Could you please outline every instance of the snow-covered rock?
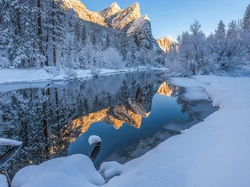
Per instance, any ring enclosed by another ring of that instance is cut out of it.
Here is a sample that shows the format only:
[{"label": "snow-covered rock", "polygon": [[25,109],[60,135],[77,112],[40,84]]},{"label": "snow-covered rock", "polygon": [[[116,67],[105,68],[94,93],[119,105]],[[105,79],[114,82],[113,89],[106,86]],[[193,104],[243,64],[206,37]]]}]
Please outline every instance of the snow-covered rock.
[{"label": "snow-covered rock", "polygon": [[22,142],[21,141],[11,140],[13,139],[0,138],[0,146],[7,145],[18,146],[22,145]]},{"label": "snow-covered rock", "polygon": [[95,168],[91,160],[87,156],[78,154],[79,155],[74,155],[67,157],[62,157],[47,161],[37,166],[29,166],[28,168],[24,168],[17,173],[12,182],[12,187],[61,187],[81,187],[85,186],[92,187],[104,185],[105,183],[103,178],[98,172]]},{"label": "snow-covered rock", "polygon": [[5,176],[0,174],[0,186],[3,187],[8,187],[8,185],[7,180]]},{"label": "snow-covered rock", "polygon": [[135,3],[133,4],[117,14],[115,16],[112,20],[111,23],[112,27],[118,30],[121,30],[126,26],[132,21],[141,16],[140,9],[140,7],[138,3]]},{"label": "snow-covered rock", "polygon": [[106,162],[102,163],[100,167],[99,172],[104,178],[107,183],[111,178],[112,178],[121,174],[122,165],[115,161],[110,161],[112,162]]},{"label": "snow-covered rock", "polygon": [[144,47],[150,50],[157,51],[161,51],[158,44],[157,43],[152,34],[151,24],[150,20],[147,15],[142,15],[144,16],[141,16],[132,21],[128,26],[127,32],[128,36],[135,38],[135,43],[140,47]]},{"label": "snow-covered rock", "polygon": [[89,144],[91,145],[96,144],[102,141],[100,137],[96,135],[91,135],[88,140]]}]

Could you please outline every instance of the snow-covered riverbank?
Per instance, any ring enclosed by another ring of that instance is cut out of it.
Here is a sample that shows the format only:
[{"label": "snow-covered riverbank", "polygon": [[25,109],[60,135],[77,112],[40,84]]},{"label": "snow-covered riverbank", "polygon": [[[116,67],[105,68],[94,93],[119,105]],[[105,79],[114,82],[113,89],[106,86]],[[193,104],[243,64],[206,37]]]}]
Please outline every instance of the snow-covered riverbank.
[{"label": "snow-covered riverbank", "polygon": [[[129,186],[144,187],[163,187],[167,186],[174,187],[212,187],[225,187],[236,186],[241,187],[250,186],[250,151],[249,147],[250,139],[250,99],[249,95],[250,91],[250,78],[235,78],[211,76],[199,76],[191,78],[172,78],[170,82],[176,85],[187,87],[185,97],[187,99],[206,97],[213,100],[213,104],[219,107],[219,110],[208,117],[202,122],[185,131],[181,134],[168,139],[152,150],[141,157],[131,161],[121,166],[113,163],[106,163],[101,170],[102,175],[109,178],[118,174],[119,176],[114,177],[105,184],[100,175],[93,167],[90,160],[84,156],[74,156],[52,160],[43,164],[22,170],[17,174],[13,181],[14,186],[73,186],[77,187],[82,185],[93,186],[103,185],[107,187],[125,187]],[[59,167],[51,167],[56,165]],[[50,171],[48,175],[46,171]]]},{"label": "snow-covered riverbank", "polygon": [[[91,70],[80,70],[82,69],[73,70],[70,72],[64,71],[62,70],[58,73],[53,73],[52,69],[48,69],[46,70],[42,68],[31,68],[29,69],[6,69],[0,70],[0,84],[4,84],[25,83],[43,82],[50,81],[58,81],[72,79],[76,78],[83,79],[93,78],[94,74]],[[97,70],[94,72],[100,76],[106,76],[114,74],[127,72],[131,72],[139,70],[146,70],[147,68],[143,66],[142,66],[138,68],[128,68],[116,70],[112,69],[103,69]],[[165,68],[155,68],[153,67],[149,69],[155,69],[162,70]]]}]

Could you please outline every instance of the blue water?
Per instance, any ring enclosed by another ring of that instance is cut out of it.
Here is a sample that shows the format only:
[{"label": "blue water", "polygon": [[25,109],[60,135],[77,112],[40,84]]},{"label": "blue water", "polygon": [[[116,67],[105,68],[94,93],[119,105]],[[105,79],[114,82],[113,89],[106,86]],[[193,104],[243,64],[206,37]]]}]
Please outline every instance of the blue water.
[{"label": "blue water", "polygon": [[175,97],[166,96],[155,94],[152,101],[152,109],[150,114],[147,118],[143,118],[141,126],[139,129],[133,127],[126,123],[124,123],[122,127],[117,130],[110,125],[103,122],[98,122],[91,125],[87,132],[80,136],[75,142],[70,145],[68,154],[70,155],[80,153],[84,154],[89,156],[94,148],[88,144],[88,140],[89,136],[93,135],[97,135],[101,137],[102,141],[102,145],[100,153],[95,161],[95,165],[98,166],[104,161],[113,153],[121,150],[121,152],[128,146],[138,144],[140,140],[143,140],[154,136],[158,132],[164,130],[164,125],[170,122],[175,122],[177,123],[187,121],[190,117],[185,113],[181,113],[182,106],[177,103],[177,98]]}]

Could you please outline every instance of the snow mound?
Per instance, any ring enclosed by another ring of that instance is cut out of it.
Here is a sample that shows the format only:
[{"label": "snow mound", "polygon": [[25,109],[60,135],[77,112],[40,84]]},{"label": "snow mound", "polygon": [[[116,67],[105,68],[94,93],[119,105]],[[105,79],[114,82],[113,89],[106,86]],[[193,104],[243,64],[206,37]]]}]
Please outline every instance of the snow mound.
[{"label": "snow mound", "polygon": [[106,162],[102,163],[100,167],[99,172],[104,178],[107,183],[111,178],[112,178],[121,174],[122,165],[115,161],[110,161],[112,162]]},{"label": "snow mound", "polygon": [[14,146],[18,146],[22,145],[22,142],[20,141],[13,140],[4,138],[0,138],[0,146],[10,145]]},{"label": "snow mound", "polygon": [[88,140],[89,144],[91,145],[96,144],[102,141],[100,137],[96,135],[91,135]]},{"label": "snow mound", "polygon": [[17,172],[12,181],[12,182],[11,186],[14,187],[18,187],[23,185],[27,183],[28,183],[28,181],[30,177],[30,176],[37,166],[38,165],[31,165],[29,166],[28,166],[24,168]]},{"label": "snow mound", "polygon": [[173,84],[177,86],[184,87],[185,87],[185,92],[182,96],[182,99],[187,100],[207,100],[209,99],[205,89],[209,84],[206,82],[201,82],[193,78],[171,78],[171,84]]},{"label": "snow mound", "polygon": [[85,155],[78,154],[67,157],[63,157],[50,160],[43,163],[35,167],[35,166],[27,168],[27,167],[19,171],[14,178],[12,182],[12,187],[17,187],[21,186],[30,187],[73,187],[71,186],[77,187],[81,187],[86,186],[91,187],[104,185],[105,183],[103,177],[98,173],[93,164],[91,160]]},{"label": "snow mound", "polygon": [[7,181],[5,176],[0,174],[0,186],[3,187],[8,187]]}]

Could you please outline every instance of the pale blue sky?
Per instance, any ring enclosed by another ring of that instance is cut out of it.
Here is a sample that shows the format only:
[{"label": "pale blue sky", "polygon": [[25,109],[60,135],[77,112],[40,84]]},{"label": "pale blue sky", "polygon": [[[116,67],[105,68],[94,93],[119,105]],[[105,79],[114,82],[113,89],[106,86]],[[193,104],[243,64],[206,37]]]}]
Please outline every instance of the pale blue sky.
[{"label": "pale blue sky", "polygon": [[147,14],[151,21],[152,28],[153,34],[156,39],[165,36],[172,36],[174,39],[180,34],[184,31],[189,30],[189,27],[194,21],[196,18],[202,25],[202,29],[207,35],[215,30],[220,20],[223,20],[226,25],[232,20],[242,19],[247,6],[250,4],[250,0],[136,0],[93,0],[81,0],[86,7],[90,10],[95,11],[99,11],[109,6],[113,2],[117,2],[122,9],[137,1],[140,5],[142,14]]}]

